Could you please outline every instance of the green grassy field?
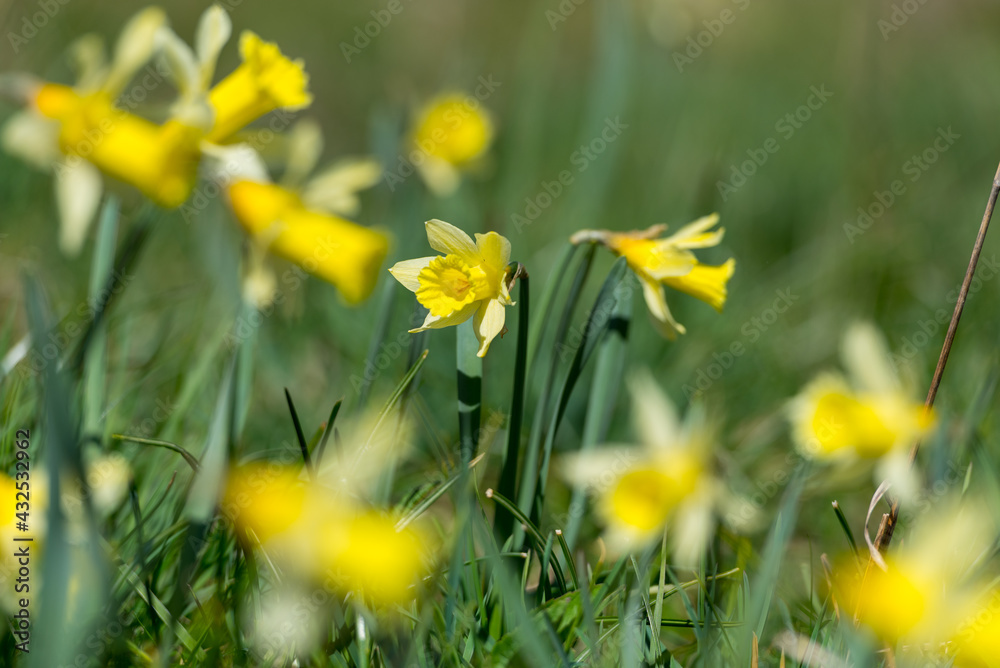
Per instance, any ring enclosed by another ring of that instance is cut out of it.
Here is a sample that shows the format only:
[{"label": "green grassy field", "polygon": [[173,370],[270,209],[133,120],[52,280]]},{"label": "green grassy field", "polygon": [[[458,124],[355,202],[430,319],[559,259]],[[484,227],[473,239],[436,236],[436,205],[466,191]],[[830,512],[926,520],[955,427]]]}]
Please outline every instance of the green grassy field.
[{"label": "green grassy field", "polygon": [[[274,256],[266,260],[278,283],[272,303],[251,305],[243,297],[254,249],[205,166],[185,205],[161,210],[129,184],[107,177],[100,211],[77,256],[62,253],[53,174],[0,150],[0,470],[14,479],[20,449],[30,452],[33,532],[30,653],[11,629],[0,631],[4,666],[338,665],[998,666],[1000,648],[956,637],[953,627],[992,634],[992,606],[951,602],[900,631],[861,621],[836,583],[852,566],[851,539],[865,565],[864,522],[881,474],[873,462],[830,463],[803,458],[787,418],[789,402],[820,372],[843,368],[839,349],[852,323],[869,321],[886,337],[888,360],[920,404],[931,380],[1000,157],[992,143],[1000,100],[1000,8],[983,0],[811,3],[788,0],[577,0],[495,3],[400,0],[353,3],[227,1],[234,37],[220,52],[216,81],[241,63],[235,35],[250,29],[305,63],[313,103],[295,114],[279,111],[249,126],[273,175],[282,175],[296,120],[311,117],[323,131],[322,166],[349,156],[374,156],[382,176],[361,193],[357,222],[386,231],[392,239],[370,298],[349,306],[331,285]],[[962,542],[959,500],[979,509],[969,564],[927,557],[952,579],[938,589],[994,591],[1000,511],[999,444],[993,411],[998,373],[999,242],[988,235],[915,468],[919,490],[903,501],[892,549],[902,554],[932,527]],[[701,455],[720,486],[707,548],[693,565],[676,558],[673,520],[652,539],[616,555],[596,499],[563,475],[576,452],[641,442],[630,383],[646,370],[683,416],[703,415],[708,435]],[[445,220],[470,234],[497,231],[530,277],[513,280],[506,326],[480,362],[470,325],[409,334],[425,313],[387,270],[399,261],[431,255],[424,221]],[[666,222],[670,232],[717,212],[726,237],[697,256],[711,266],[736,258],[723,312],[668,288],[669,307],[688,332],[670,341],[656,332],[633,272],[604,248],[570,247],[569,236],[582,229],[635,230]],[[71,84],[67,47],[85,31],[113,40],[141,3],[15,1],[2,6],[1,70]],[[496,136],[451,194],[436,194],[410,165],[408,138],[421,105],[448,90],[469,96],[491,116]],[[289,484],[247,483],[276,536],[268,540],[226,507],[241,467],[251,461],[295,470]],[[317,525],[285,527],[302,508],[342,507],[408,525],[405,531],[348,538]],[[173,114],[177,87],[152,64],[124,89],[136,112],[159,124]],[[360,551],[331,586],[298,551],[300,530],[328,548]],[[185,1],[163,6],[176,33],[190,44],[205,4]],[[887,587],[883,619],[938,606]],[[9,616],[18,613],[17,565],[6,561],[0,602]],[[24,106],[9,94],[0,104],[0,123]],[[6,553],[15,533],[13,512],[0,533]],[[873,537],[888,504],[881,503],[868,525]]]}]

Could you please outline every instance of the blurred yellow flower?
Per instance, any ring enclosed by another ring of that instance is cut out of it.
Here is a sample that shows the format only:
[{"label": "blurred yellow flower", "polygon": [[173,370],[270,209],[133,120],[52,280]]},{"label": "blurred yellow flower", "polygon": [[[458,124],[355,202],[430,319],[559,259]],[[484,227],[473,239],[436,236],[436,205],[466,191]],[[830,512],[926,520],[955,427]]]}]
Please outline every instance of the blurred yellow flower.
[{"label": "blurred yellow flower", "polygon": [[360,510],[356,513],[341,517],[332,516],[320,530],[319,558],[316,563],[335,588],[356,592],[380,606],[404,603],[414,597],[413,589],[426,570],[427,539],[413,526],[397,529],[395,519],[388,515],[370,510]]},{"label": "blurred yellow flower", "polygon": [[941,646],[955,637],[964,637],[971,656],[988,643],[975,635],[980,629],[959,625],[965,620],[973,602],[980,601],[984,582],[974,574],[974,567],[990,551],[996,532],[984,531],[984,527],[993,527],[989,514],[979,502],[944,500],[933,512],[918,519],[906,539],[879,563],[873,561],[863,573],[854,555],[848,556],[835,572],[834,592],[846,614],[868,629],[885,644],[928,647]]},{"label": "blurred yellow flower", "polygon": [[807,456],[819,459],[834,459],[850,461],[854,459],[880,460],[878,475],[894,484],[898,495],[913,495],[916,485],[909,462],[908,451],[933,425],[933,415],[918,402],[912,400],[889,362],[889,353],[881,337],[873,326],[857,324],[848,329],[844,338],[842,356],[852,382],[835,373],[823,373],[810,383],[789,404],[789,415],[797,448]]},{"label": "blurred yellow flower", "polygon": [[690,249],[713,247],[720,243],[724,234],[723,227],[713,232],[708,231],[718,223],[718,216],[714,214],[702,218],[684,227],[672,236],[661,239],[657,238],[667,229],[665,225],[654,225],[646,230],[625,232],[615,232],[607,230],[582,230],[571,236],[571,243],[599,242],[626,260],[639,279],[642,286],[645,300],[654,323],[661,334],[671,340],[686,332],[685,328],[673,318],[666,301],[663,285],[687,293],[707,303],[721,313],[727,297],[727,284],[735,269],[735,260],[731,258],[721,265],[713,266],[700,263]]},{"label": "blurred yellow flower", "polygon": [[288,530],[302,516],[306,495],[306,486],[300,479],[299,469],[263,463],[255,463],[242,466],[232,471],[229,477],[224,496],[222,510],[241,532],[251,532],[261,544]]},{"label": "blurred yellow flower", "polygon": [[213,126],[207,137],[209,141],[217,143],[225,141],[246,125],[276,109],[296,110],[311,105],[312,97],[308,90],[308,78],[301,60],[291,60],[283,55],[276,44],[264,41],[252,32],[246,31],[241,35],[239,47],[243,63],[235,70],[210,90],[208,98],[214,111]]},{"label": "blurred yellow flower", "polygon": [[722,489],[711,470],[711,438],[700,417],[689,416],[686,425],[679,422],[673,405],[647,372],[634,376],[630,382],[635,424],[642,446],[601,446],[598,450],[568,456],[563,460],[562,472],[568,480],[587,489],[597,497],[597,508],[606,526],[605,539],[615,553],[637,550],[661,538],[665,527],[670,526],[673,555],[678,562],[689,565],[697,562],[711,537],[715,524],[714,511]]},{"label": "blurred yellow flower", "polygon": [[952,637],[952,643],[955,649],[955,666],[959,668],[1000,668],[1000,590],[994,588],[978,599],[968,610],[967,618]]},{"label": "blurred yellow flower", "polygon": [[162,207],[176,207],[187,198],[197,178],[199,131],[175,120],[159,126],[116,106],[116,101],[136,72],[152,58],[167,18],[161,9],[153,6],[137,13],[123,28],[111,63],[105,63],[103,42],[91,34],[76,41],[71,49],[78,75],[75,87],[37,81],[26,75],[15,75],[5,80],[5,88],[25,103],[26,111],[14,115],[2,130],[4,148],[39,167],[55,173],[56,198],[61,220],[60,244],[64,252],[72,255],[79,251],[98,206],[102,190],[99,170],[133,186]]},{"label": "blurred yellow flower", "polygon": [[373,289],[389,246],[388,236],[381,231],[365,227],[328,213],[307,208],[297,193],[278,185],[238,179],[229,188],[228,193],[234,215],[247,232],[266,249],[297,264],[307,271],[333,284],[348,303],[355,304],[367,298]]},{"label": "blurred yellow flower", "polygon": [[448,195],[456,189],[460,180],[460,171],[467,168],[486,153],[493,139],[494,129],[492,121],[477,99],[460,93],[448,93],[431,100],[419,113],[413,128],[411,141],[413,149],[422,157],[414,162],[428,186],[438,195]]},{"label": "blurred yellow flower", "polygon": [[474,327],[479,344],[478,357],[485,356],[493,339],[504,331],[505,314],[504,307],[512,305],[507,278],[507,267],[510,261],[510,241],[495,232],[476,234],[475,242],[462,230],[444,221],[432,220],[425,224],[430,247],[446,255],[420,258],[398,262],[389,271],[403,286],[416,294],[417,301],[429,310],[422,326],[409,331],[417,332],[460,324],[474,316]]}]

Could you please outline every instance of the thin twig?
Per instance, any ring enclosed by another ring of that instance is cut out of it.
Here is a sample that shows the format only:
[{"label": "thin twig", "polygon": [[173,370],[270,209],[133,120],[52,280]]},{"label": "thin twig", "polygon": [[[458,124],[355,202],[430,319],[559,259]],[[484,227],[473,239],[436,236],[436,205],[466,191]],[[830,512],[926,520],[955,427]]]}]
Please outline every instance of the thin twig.
[{"label": "thin twig", "polygon": [[[998,166],[982,220],[973,248],[969,263],[946,335],[925,402],[925,410],[929,411],[933,406],[954,341],[960,319],[966,302],[988,229],[1000,191],[1000,166]],[[892,538],[899,512],[899,498],[892,498],[890,502],[890,512],[884,516],[874,542],[875,547],[882,553],[887,549]],[[909,458],[911,465],[915,460],[919,446],[919,441],[912,446]]]}]

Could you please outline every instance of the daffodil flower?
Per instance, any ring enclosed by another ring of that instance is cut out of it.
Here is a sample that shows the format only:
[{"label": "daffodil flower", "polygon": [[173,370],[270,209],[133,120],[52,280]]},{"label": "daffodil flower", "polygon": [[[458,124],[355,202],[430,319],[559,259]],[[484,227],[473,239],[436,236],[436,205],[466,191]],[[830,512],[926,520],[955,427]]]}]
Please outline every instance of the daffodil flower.
[{"label": "daffodil flower", "polygon": [[370,505],[375,486],[388,462],[403,456],[409,438],[405,420],[396,432],[397,419],[379,421],[373,414],[344,426],[342,445],[326,459],[314,476],[306,476],[300,467],[259,463],[240,466],[231,471],[221,510],[237,529],[237,535],[248,548],[260,549],[293,574],[344,594],[355,593],[380,606],[404,603],[414,597],[418,583],[427,570],[431,541],[418,523],[400,525],[398,517]]},{"label": "daffodil flower", "polygon": [[[281,256],[337,287],[346,302],[356,304],[367,298],[375,286],[389,247],[389,237],[384,231],[359,225],[344,218],[357,212],[359,205],[357,191],[377,183],[380,171],[377,161],[365,158],[341,161],[303,183],[317,161],[322,148],[322,137],[314,123],[302,121],[296,125],[289,137],[290,148],[284,177],[280,184],[271,183],[261,158],[246,145],[223,147],[203,146],[221,172],[218,180],[228,183],[226,190],[234,216],[255,243],[255,247]],[[256,296],[249,295],[252,301],[267,302],[274,283],[264,278],[270,274],[258,264],[248,282]]]},{"label": "daffodil flower", "polygon": [[468,169],[486,153],[493,139],[494,127],[490,117],[475,98],[459,93],[449,93],[436,97],[420,110],[413,128],[410,142],[413,150],[420,156],[414,163],[428,187],[439,196],[445,196],[455,191],[460,183],[462,171]]},{"label": "daffodil flower", "polygon": [[882,339],[873,326],[857,324],[848,329],[844,338],[842,356],[851,380],[838,373],[828,372],[819,375],[789,404],[789,414],[797,447],[806,456],[823,460],[836,460],[848,464],[860,460],[878,461],[877,476],[893,485],[898,496],[908,497],[915,494],[917,482],[909,462],[909,449],[933,426],[933,416],[920,402],[914,401],[889,362],[889,353]]},{"label": "daffodil flower", "polygon": [[981,599],[984,582],[975,574],[975,565],[989,554],[996,533],[983,530],[994,526],[989,514],[979,502],[967,500],[961,503],[946,499],[932,512],[918,518],[905,540],[882,559],[883,563],[872,562],[868,567],[859,569],[856,557],[851,555],[835,570],[834,591],[843,612],[868,629],[883,642],[894,645],[942,646],[951,636],[974,638],[962,624]]},{"label": "daffodil flower", "polygon": [[9,90],[26,103],[27,109],[11,118],[2,131],[5,149],[44,169],[50,169],[55,173],[56,199],[61,218],[60,245],[66,254],[78,253],[100,201],[102,187],[99,170],[133,186],[159,205],[172,208],[184,202],[193,187],[197,173],[199,132],[173,119],[160,126],[117,107],[115,102],[138,69],[147,63],[158,47],[160,34],[166,19],[161,9],[152,6],[136,14],[121,31],[112,63],[106,64],[100,39],[89,35],[77,41],[72,49],[79,79],[74,87],[38,81],[24,75],[10,81]]},{"label": "daffodil flower", "polygon": [[702,218],[684,227],[670,237],[658,238],[666,229],[665,225],[655,225],[643,231],[616,232],[605,230],[581,230],[571,237],[571,243],[599,242],[626,260],[639,279],[650,315],[659,332],[668,339],[674,340],[678,333],[684,334],[687,330],[673,318],[666,301],[664,286],[687,293],[707,303],[721,313],[727,297],[727,283],[735,268],[735,260],[731,258],[720,266],[705,265],[699,262],[691,250],[716,246],[722,241],[724,228],[708,231],[718,223],[718,216],[714,214]]},{"label": "daffodil flower", "polygon": [[463,231],[448,223],[435,219],[425,223],[429,244],[435,250],[445,255],[420,258],[398,262],[389,271],[404,287],[415,293],[419,303],[429,310],[421,327],[411,329],[411,333],[457,325],[473,318],[474,330],[479,343],[478,357],[485,356],[493,339],[504,331],[505,313],[504,308],[514,304],[510,297],[507,273],[511,249],[509,240],[495,232],[476,234],[475,242]]},{"label": "daffodil flower", "polygon": [[698,416],[690,415],[686,423],[680,423],[673,405],[647,372],[633,377],[630,386],[634,409],[634,422],[642,444],[638,446],[604,445],[596,450],[565,457],[562,469],[566,478],[575,484],[586,487],[596,498],[598,512],[606,527],[604,538],[614,553],[635,551],[659,540],[666,527],[670,527],[673,556],[678,562],[688,565],[697,563],[714,531],[714,511],[722,490],[711,469],[711,437]]},{"label": "daffodil flower", "polygon": [[238,44],[243,63],[210,89],[218,56],[231,33],[231,23],[224,9],[215,4],[202,15],[196,35],[194,52],[172,31],[164,29],[162,37],[163,50],[182,96],[173,109],[173,114],[206,131],[203,139],[212,143],[227,143],[238,131],[259,118],[277,109],[296,110],[311,105],[312,97],[308,90],[308,78],[301,60],[292,60],[285,56],[277,45],[263,40],[252,31],[243,31]]}]

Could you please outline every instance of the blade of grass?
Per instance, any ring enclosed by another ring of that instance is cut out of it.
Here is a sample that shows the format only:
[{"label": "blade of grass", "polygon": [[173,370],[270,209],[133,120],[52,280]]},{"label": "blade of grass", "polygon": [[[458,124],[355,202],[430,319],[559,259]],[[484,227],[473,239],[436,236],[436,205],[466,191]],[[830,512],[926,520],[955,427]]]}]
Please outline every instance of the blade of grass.
[{"label": "blade of grass", "polygon": [[308,447],[299,418],[288,388],[284,388],[284,392],[293,423],[303,460],[304,465],[312,479],[315,479],[315,473]]},{"label": "blade of grass", "polygon": [[[498,485],[498,492],[508,498],[514,498],[516,493],[517,475],[524,407],[524,397],[527,360],[527,336],[529,325],[529,277],[523,266],[518,263],[512,272],[512,281],[520,279],[518,298],[518,331],[510,414],[506,445]],[[499,540],[510,535],[513,527],[513,515],[506,513],[498,513],[494,519],[495,531]]]}]

